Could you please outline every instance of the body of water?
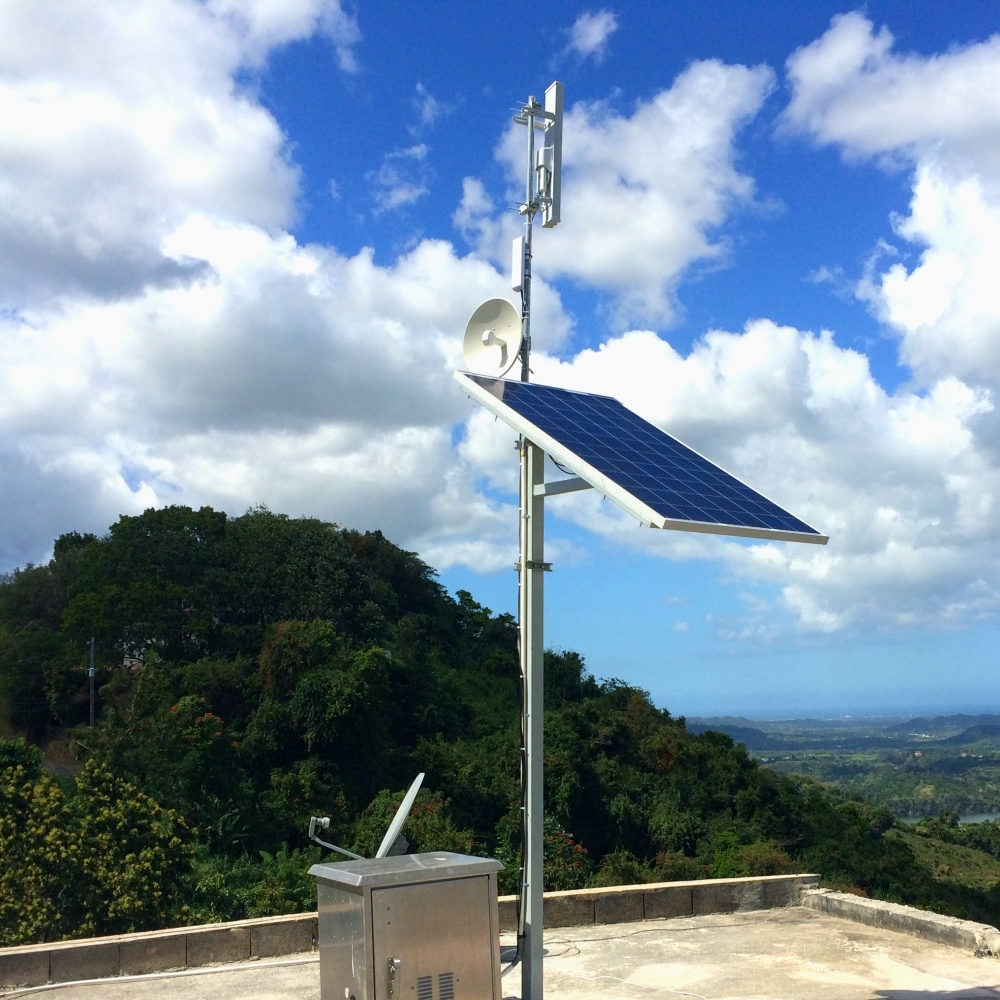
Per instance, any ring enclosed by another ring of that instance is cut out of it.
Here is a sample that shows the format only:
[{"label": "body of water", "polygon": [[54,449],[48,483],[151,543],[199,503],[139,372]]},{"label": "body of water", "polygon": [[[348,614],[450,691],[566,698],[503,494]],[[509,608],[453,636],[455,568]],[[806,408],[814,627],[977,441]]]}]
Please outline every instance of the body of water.
[{"label": "body of water", "polygon": [[[1000,818],[1000,813],[982,813],[978,814],[968,814],[959,816],[959,823],[963,825],[994,821]],[[911,824],[917,823],[922,817],[901,816],[896,818],[904,823]]]}]

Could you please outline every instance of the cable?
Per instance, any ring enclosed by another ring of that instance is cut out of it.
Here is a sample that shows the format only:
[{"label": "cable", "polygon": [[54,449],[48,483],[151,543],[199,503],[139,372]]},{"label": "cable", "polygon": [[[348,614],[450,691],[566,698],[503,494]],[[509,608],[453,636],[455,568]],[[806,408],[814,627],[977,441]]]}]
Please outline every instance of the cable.
[{"label": "cable", "polygon": [[593,977],[583,976],[565,972],[558,970],[552,970],[558,975],[563,975],[572,978],[581,980],[594,982],[604,980],[610,980],[619,982],[628,986],[632,986],[655,990],[672,994],[693,997],[699,1000],[708,1000],[704,996],[692,992],[669,989],[669,988],[634,982],[618,977],[608,975]]},{"label": "cable", "polygon": [[[527,777],[527,741],[526,712],[528,693],[523,651],[521,647],[522,625],[522,593],[524,569],[518,561],[518,635],[517,640],[518,662],[521,687],[521,702],[520,725],[521,741],[519,761],[519,864],[518,885],[515,904],[516,948],[513,959],[501,973],[502,978],[519,964],[523,956],[524,931],[523,918],[526,873],[527,841],[526,815]],[[526,496],[525,441],[523,436],[519,439],[518,448],[520,459],[519,513],[519,547],[523,556],[524,523]],[[522,304],[524,294],[522,289]]]},{"label": "cable", "polygon": [[59,989],[100,984],[113,984],[140,981],[194,976],[237,971],[300,965],[317,963],[320,959],[318,955],[301,958],[275,961],[256,961],[194,969],[189,969],[167,972],[129,975],[53,983],[8,992],[0,992],[0,1000],[5,1000]]}]

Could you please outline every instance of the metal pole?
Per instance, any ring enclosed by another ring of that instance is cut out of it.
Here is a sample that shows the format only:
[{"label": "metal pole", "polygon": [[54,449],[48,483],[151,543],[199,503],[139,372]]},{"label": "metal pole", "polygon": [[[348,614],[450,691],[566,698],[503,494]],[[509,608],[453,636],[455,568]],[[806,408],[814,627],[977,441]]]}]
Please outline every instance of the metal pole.
[{"label": "metal pole", "polygon": [[90,710],[90,727],[95,728],[95,640],[93,637],[90,641],[90,664],[88,672],[89,676]]},{"label": "metal pole", "polygon": [[[524,693],[522,728],[525,753],[523,832],[525,845],[519,946],[522,959],[522,1000],[543,1000],[543,893],[544,872],[543,799],[543,699],[544,686],[543,597],[544,498],[534,495],[534,486],[544,481],[544,451],[525,439],[520,440],[519,646]],[[521,381],[529,382],[531,282],[531,256],[533,217],[538,208],[535,189],[536,177],[534,145],[535,111],[543,110],[531,96],[522,112],[528,128],[528,159],[526,175],[524,269],[522,287],[522,316]]]},{"label": "metal pole", "polygon": [[522,450],[524,504],[522,522],[521,572],[523,584],[523,614],[520,625],[521,652],[525,679],[525,696],[526,792],[525,801],[526,852],[523,895],[522,1000],[543,1000],[543,891],[544,869],[543,735],[544,713],[543,635],[544,547],[544,498],[535,495],[534,488],[544,482],[544,451],[529,441]]}]

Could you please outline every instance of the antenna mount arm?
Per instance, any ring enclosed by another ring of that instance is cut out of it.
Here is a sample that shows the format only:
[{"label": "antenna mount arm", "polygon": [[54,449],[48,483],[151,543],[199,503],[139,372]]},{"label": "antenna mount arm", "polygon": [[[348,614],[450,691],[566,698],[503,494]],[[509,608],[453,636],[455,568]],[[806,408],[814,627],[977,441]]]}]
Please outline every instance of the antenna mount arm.
[{"label": "antenna mount arm", "polygon": [[330,821],[330,817],[318,817],[312,816],[310,820],[308,835],[311,840],[323,847],[338,852],[356,860],[365,860],[362,856],[331,843],[329,843],[319,838],[316,834],[317,827],[324,830],[329,829]]}]

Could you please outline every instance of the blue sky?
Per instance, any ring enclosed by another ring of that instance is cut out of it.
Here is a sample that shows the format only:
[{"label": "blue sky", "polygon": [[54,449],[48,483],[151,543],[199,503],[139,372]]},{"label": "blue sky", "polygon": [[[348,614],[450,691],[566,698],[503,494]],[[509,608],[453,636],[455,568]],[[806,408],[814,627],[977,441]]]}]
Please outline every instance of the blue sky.
[{"label": "blue sky", "polygon": [[1000,9],[988,2],[831,4],[631,3],[626,6],[239,0],[96,3],[75,10],[15,0],[0,15],[0,96],[7,123],[0,158],[0,571],[44,559],[63,530],[102,531],[120,515],[167,503],[208,504],[238,514],[252,504],[383,531],[497,611],[514,609],[516,462],[508,435],[470,405],[450,380],[466,319],[479,301],[504,291],[521,145],[509,109],[558,77],[567,96],[564,223],[535,242],[537,379],[619,398],[832,536],[826,552],[644,531],[591,496],[550,502],[547,637],[553,646],[580,650],[594,674],[639,682],[676,713],[774,715],[1000,709],[1000,675],[994,668],[1000,592],[1000,446],[994,401],[1000,382],[1000,154]]}]

